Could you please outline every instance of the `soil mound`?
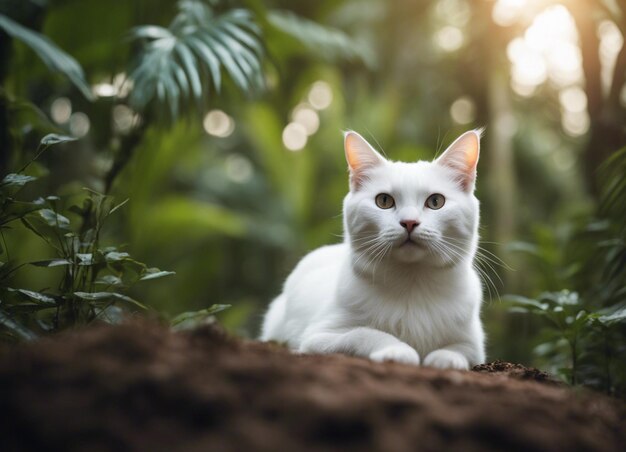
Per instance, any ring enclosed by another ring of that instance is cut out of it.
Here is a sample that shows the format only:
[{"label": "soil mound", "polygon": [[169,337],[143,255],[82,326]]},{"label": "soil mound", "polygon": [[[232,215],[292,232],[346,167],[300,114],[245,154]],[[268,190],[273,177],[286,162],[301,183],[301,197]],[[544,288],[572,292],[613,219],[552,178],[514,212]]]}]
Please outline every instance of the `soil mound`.
[{"label": "soil mound", "polygon": [[475,372],[444,371],[342,356],[296,356],[272,344],[235,340],[213,326],[186,333],[171,333],[167,328],[143,323],[117,326],[99,326],[3,351],[0,357],[0,405],[6,415],[0,425],[0,449],[7,451],[109,451],[310,451],[509,450],[575,450],[618,451],[626,446],[625,406],[598,394],[572,390],[555,384],[546,373],[501,361],[476,367]]}]

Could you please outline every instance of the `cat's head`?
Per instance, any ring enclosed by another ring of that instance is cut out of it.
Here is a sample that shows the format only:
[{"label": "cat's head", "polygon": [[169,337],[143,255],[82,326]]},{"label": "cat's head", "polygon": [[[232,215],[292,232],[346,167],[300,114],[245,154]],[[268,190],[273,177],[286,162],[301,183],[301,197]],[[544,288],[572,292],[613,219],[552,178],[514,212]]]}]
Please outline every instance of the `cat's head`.
[{"label": "cat's head", "polygon": [[344,225],[348,239],[362,268],[373,266],[380,260],[389,259],[405,264],[417,263],[436,266],[449,266],[474,255],[478,237],[479,204],[474,194],[476,174],[480,143],[480,131],[468,131],[452,143],[440,157],[431,162],[421,161],[410,163],[389,161],[377,152],[365,139],[355,132],[345,132],[344,146],[350,173],[350,191],[344,201]]}]

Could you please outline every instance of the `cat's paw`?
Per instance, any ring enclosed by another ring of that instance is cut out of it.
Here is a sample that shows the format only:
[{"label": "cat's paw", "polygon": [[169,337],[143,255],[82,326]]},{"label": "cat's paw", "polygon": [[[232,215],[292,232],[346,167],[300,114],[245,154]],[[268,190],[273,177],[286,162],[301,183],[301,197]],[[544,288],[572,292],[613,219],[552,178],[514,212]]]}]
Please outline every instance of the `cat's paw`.
[{"label": "cat's paw", "polygon": [[374,361],[380,362],[387,361],[393,361],[407,364],[420,365],[420,359],[418,353],[413,348],[406,344],[401,343],[385,347],[370,353],[369,358]]},{"label": "cat's paw", "polygon": [[443,369],[450,369],[469,370],[469,363],[466,357],[459,353],[454,351],[440,349],[432,352],[425,357],[423,365]]}]

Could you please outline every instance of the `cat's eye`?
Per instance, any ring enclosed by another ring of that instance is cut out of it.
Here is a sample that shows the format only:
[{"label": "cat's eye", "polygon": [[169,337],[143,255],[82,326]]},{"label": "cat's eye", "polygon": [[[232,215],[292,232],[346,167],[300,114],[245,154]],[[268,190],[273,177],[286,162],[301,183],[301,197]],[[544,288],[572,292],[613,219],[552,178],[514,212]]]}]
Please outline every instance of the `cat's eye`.
[{"label": "cat's eye", "polygon": [[377,206],[382,209],[388,209],[392,208],[395,204],[393,197],[388,194],[384,193],[383,193],[376,195],[375,201]]},{"label": "cat's eye", "polygon": [[429,196],[426,201],[426,206],[431,209],[433,210],[437,210],[444,206],[445,202],[445,197],[442,195],[437,193]]}]

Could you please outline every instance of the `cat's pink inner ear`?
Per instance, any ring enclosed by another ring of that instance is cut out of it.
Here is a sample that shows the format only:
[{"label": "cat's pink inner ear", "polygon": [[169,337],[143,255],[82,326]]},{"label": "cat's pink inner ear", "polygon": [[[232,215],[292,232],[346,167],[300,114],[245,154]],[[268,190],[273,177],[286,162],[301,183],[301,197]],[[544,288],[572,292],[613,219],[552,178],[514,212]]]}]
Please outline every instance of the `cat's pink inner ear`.
[{"label": "cat's pink inner ear", "polygon": [[351,176],[351,183],[357,188],[362,181],[364,174],[367,170],[376,166],[384,162],[384,158],[378,154],[364,138],[357,133],[352,131],[347,131],[344,137],[344,147],[347,162],[350,168]]},{"label": "cat's pink inner ear", "polygon": [[474,130],[465,133],[452,143],[448,148],[436,161],[436,163],[446,166],[456,171],[459,176],[459,179],[464,189],[468,190],[473,189],[474,183],[476,176],[476,167],[478,162],[480,150],[480,131]]}]

